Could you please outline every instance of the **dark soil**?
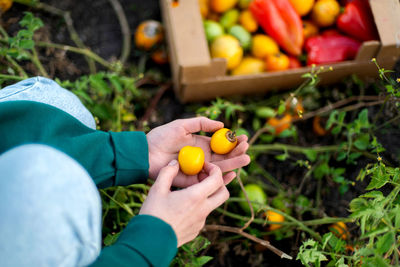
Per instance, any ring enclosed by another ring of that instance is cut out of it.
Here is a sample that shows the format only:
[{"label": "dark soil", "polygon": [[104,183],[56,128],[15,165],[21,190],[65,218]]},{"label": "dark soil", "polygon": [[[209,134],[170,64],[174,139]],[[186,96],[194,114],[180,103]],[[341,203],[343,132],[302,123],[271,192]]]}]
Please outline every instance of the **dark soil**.
[{"label": "dark soil", "polygon": [[[43,2],[64,10],[70,11],[76,29],[83,42],[95,52],[106,59],[118,58],[121,52],[122,37],[120,25],[113,9],[108,0],[43,0]],[[215,244],[207,250],[207,254],[215,258],[206,266],[301,266],[298,261],[290,261],[281,259],[270,251],[258,251],[254,243],[240,239],[224,242],[218,241],[233,235],[223,233],[215,234],[211,233],[207,236],[212,240],[215,239]],[[347,208],[350,201],[357,196],[364,192],[366,183],[358,183],[343,195],[339,194],[335,184],[329,180],[323,187],[321,212],[330,216],[348,216]],[[86,62],[81,56],[73,54],[63,55],[56,56],[43,59],[44,64],[50,67],[53,76],[71,80],[89,72]],[[160,13],[158,0],[120,0],[127,16],[132,35],[139,22],[148,19],[160,20]],[[189,110],[176,99],[171,89],[163,95],[157,106],[155,115],[151,119],[151,128],[178,118],[193,116],[195,109]],[[289,188],[298,186],[300,177],[304,177],[304,170],[289,162],[278,162],[273,155],[259,157],[259,162],[280,182]],[[39,14],[46,26],[40,31],[42,40],[49,40],[55,43],[74,45],[62,20],[58,17],[43,12]],[[388,151],[384,154],[388,161],[399,164],[400,160],[400,127],[388,129],[384,128],[378,135],[379,141]],[[309,130],[311,126],[311,121],[297,123],[300,135],[299,145],[314,144],[326,145],[333,142],[332,137],[316,138]],[[12,8],[2,19],[9,32],[17,31],[18,27],[15,22],[23,16],[21,10],[28,10],[23,6],[15,4]],[[295,257],[300,244],[297,233],[292,237],[281,241],[271,240],[273,245]],[[307,196],[313,198],[317,189],[317,182],[312,178],[303,193]],[[370,161],[364,160],[353,166],[350,179],[355,179],[361,167],[365,166]],[[133,48],[129,61],[133,65],[138,64],[140,56]],[[160,69],[165,76],[169,77],[169,68]]]}]

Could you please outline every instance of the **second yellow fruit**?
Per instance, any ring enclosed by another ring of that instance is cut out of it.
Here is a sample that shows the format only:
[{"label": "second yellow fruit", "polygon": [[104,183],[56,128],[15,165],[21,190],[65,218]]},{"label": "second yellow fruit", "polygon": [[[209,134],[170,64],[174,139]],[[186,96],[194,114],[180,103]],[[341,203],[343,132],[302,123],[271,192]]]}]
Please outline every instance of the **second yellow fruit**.
[{"label": "second yellow fruit", "polygon": [[202,169],[204,165],[205,157],[204,152],[201,147],[185,146],[179,152],[178,156],[178,160],[180,167],[181,171],[187,175],[195,175],[199,173]]},{"label": "second yellow fruit", "polygon": [[315,0],[290,0],[291,3],[294,8],[300,16],[304,16],[308,14],[311,10],[314,4]]},{"label": "second yellow fruit", "polygon": [[226,154],[230,152],[234,149],[238,142],[236,137],[235,132],[232,131],[226,128],[222,128],[217,131],[213,134],[211,138],[210,145],[212,151],[218,154]]},{"label": "second yellow fruit", "polygon": [[237,4],[238,0],[210,0],[210,7],[214,12],[221,13],[226,11],[232,8]]}]

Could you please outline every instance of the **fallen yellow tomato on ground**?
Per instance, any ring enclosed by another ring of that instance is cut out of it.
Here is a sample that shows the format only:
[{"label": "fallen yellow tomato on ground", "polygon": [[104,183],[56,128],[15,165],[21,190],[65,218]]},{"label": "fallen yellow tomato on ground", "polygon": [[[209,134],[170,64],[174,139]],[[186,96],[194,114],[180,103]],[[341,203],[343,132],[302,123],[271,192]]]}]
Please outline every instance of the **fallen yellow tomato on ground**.
[{"label": "fallen yellow tomato on ground", "polygon": [[238,141],[237,140],[235,132],[230,130],[226,128],[224,128],[217,130],[212,136],[210,142],[210,147],[213,152],[219,154],[226,154],[232,151],[236,146]]},{"label": "fallen yellow tomato on ground", "polygon": [[272,231],[276,230],[282,227],[282,225],[280,224],[273,224],[277,222],[280,223],[285,221],[285,220],[284,216],[276,212],[271,210],[267,210],[265,213],[265,215],[267,219],[271,224],[269,224],[268,228],[271,232]]},{"label": "fallen yellow tomato on ground", "polygon": [[300,16],[304,16],[308,14],[311,10],[314,4],[315,0],[290,0],[291,3],[294,8]]},{"label": "fallen yellow tomato on ground", "polygon": [[241,62],[236,68],[232,70],[231,74],[234,75],[240,75],[253,74],[260,73],[264,71],[264,66],[265,64],[263,60],[252,57],[245,57]]},{"label": "fallen yellow tomato on ground", "polygon": [[238,40],[234,37],[230,35],[225,34],[216,38],[212,43],[210,48],[211,52],[211,58],[225,58],[227,61],[227,70],[231,70],[238,66],[242,60],[243,54],[243,50]]},{"label": "fallen yellow tomato on ground", "polygon": [[187,175],[195,175],[199,173],[202,169],[204,165],[205,158],[204,151],[199,147],[189,146],[185,146],[179,151],[178,158],[179,165],[182,172]]},{"label": "fallen yellow tomato on ground", "polygon": [[320,0],[315,3],[315,4],[312,10],[311,16],[314,23],[319,26],[321,27],[325,27],[332,26],[336,21],[336,19],[340,12],[340,7],[339,3],[335,0]]},{"label": "fallen yellow tomato on ground", "polygon": [[162,41],[164,36],[163,33],[163,28],[161,23],[157,21],[153,20],[146,20],[139,24],[139,25],[136,30],[135,35],[135,44],[137,48],[143,49],[147,51],[154,47],[156,44],[160,44]]},{"label": "fallen yellow tomato on ground", "polygon": [[264,59],[269,55],[271,55],[279,52],[279,47],[275,40],[272,38],[264,34],[257,34],[253,36],[251,48],[251,52],[253,56],[257,58]]}]

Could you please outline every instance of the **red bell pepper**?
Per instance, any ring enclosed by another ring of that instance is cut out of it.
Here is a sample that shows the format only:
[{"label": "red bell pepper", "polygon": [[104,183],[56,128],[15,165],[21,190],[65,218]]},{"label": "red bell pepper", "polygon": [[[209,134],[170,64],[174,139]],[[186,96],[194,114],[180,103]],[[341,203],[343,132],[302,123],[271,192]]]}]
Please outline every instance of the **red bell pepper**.
[{"label": "red bell pepper", "polygon": [[329,31],[318,36],[307,38],[305,45],[305,49],[307,53],[307,65],[317,64],[315,65],[333,63],[348,60],[354,59],[361,45],[360,42],[350,37],[339,34],[338,32]]},{"label": "red bell pepper", "polygon": [[276,40],[283,50],[292,55],[296,56],[301,54],[301,51],[304,40],[302,22],[299,15],[288,0],[253,0],[250,5],[249,8],[255,18],[266,33]]},{"label": "red bell pepper", "polygon": [[344,12],[338,17],[337,22],[337,27],[343,32],[361,41],[378,40],[378,35],[377,30],[373,21],[373,17],[372,12],[370,8],[368,0],[354,0],[346,4]]}]

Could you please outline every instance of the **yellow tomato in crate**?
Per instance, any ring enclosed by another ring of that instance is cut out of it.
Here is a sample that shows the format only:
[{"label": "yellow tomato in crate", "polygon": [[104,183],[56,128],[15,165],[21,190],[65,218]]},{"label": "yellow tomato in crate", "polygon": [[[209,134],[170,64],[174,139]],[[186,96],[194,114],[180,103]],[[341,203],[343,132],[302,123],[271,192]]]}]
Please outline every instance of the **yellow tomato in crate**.
[{"label": "yellow tomato in crate", "polygon": [[343,222],[338,222],[329,226],[329,231],[333,233],[333,234],[339,238],[344,240],[347,239],[348,235],[348,232],[346,224]]},{"label": "yellow tomato in crate", "polygon": [[271,55],[279,52],[279,47],[275,40],[272,38],[264,34],[256,34],[252,39],[251,52],[253,56],[257,58],[264,59],[269,55]]},{"label": "yellow tomato in crate", "polygon": [[186,146],[179,151],[178,157],[178,161],[180,166],[181,171],[187,175],[195,175],[199,173],[202,169],[204,165],[204,163],[205,157],[204,152],[200,147]]},{"label": "yellow tomato in crate", "polygon": [[[266,194],[260,186],[256,184],[248,184],[244,186],[244,188],[255,213],[264,206],[267,202],[267,196]],[[247,202],[246,201],[243,201],[239,202],[240,207],[248,214],[251,214],[250,208]],[[243,191],[240,191],[239,196],[239,198],[246,200]]]},{"label": "yellow tomato in crate", "polygon": [[232,70],[231,74],[234,75],[239,75],[254,74],[264,72],[264,68],[265,64],[263,60],[252,57],[245,57],[241,62],[236,68]]},{"label": "yellow tomato in crate", "polygon": [[315,0],[290,0],[291,3],[294,8],[300,16],[304,16],[308,14],[311,10],[314,4]]},{"label": "yellow tomato in crate", "polygon": [[304,39],[306,39],[310,37],[318,35],[319,30],[318,28],[313,22],[309,21],[304,21],[302,22],[303,28]]},{"label": "yellow tomato in crate", "polygon": [[[265,213],[265,215],[268,221],[272,223],[276,222],[280,223],[285,221],[285,217],[282,215],[276,212],[271,210],[267,210]],[[282,227],[282,225],[280,224],[270,224],[269,223],[268,230],[273,231],[278,229]]]},{"label": "yellow tomato in crate", "polygon": [[234,37],[230,35],[223,35],[218,37],[212,42],[210,50],[211,50],[211,58],[225,58],[227,61],[227,70],[231,70],[238,66],[242,60],[243,54],[243,50],[238,40]]},{"label": "yellow tomato in crate", "polygon": [[136,30],[135,35],[135,43],[136,47],[143,49],[147,51],[154,47],[156,44],[160,44],[164,38],[163,33],[163,28],[161,23],[157,21],[153,20],[146,20],[139,24],[139,25]]},{"label": "yellow tomato in crate", "polygon": [[210,142],[210,147],[213,152],[217,154],[226,154],[232,151],[236,146],[238,141],[235,132],[230,130],[226,128],[224,128],[217,130],[212,136]]},{"label": "yellow tomato in crate", "polygon": [[239,0],[238,5],[241,9],[246,9],[248,8],[250,4],[253,0]]},{"label": "yellow tomato in crate", "polygon": [[266,66],[265,67],[267,71],[279,71],[286,70],[288,69],[290,64],[289,57],[286,55],[280,52],[270,55],[268,55],[265,62]]},{"label": "yellow tomato in crate", "polygon": [[214,12],[221,13],[226,11],[232,8],[237,4],[238,0],[210,0],[210,7]]},{"label": "yellow tomato in crate", "polygon": [[239,22],[247,31],[251,32],[251,33],[256,31],[258,28],[258,23],[252,14],[249,10],[245,10],[241,12],[239,16]]},{"label": "yellow tomato in crate", "polygon": [[208,16],[209,12],[209,0],[198,0],[200,10],[200,14],[201,14],[203,19],[204,19]]},{"label": "yellow tomato in crate", "polygon": [[326,27],[334,25],[336,21],[336,19],[340,12],[340,7],[339,3],[335,0],[320,0],[315,3],[315,4],[312,10],[311,17],[314,23],[319,26],[322,27]]},{"label": "yellow tomato in crate", "polygon": [[10,9],[12,5],[13,1],[11,0],[0,0],[0,13],[3,13]]}]

